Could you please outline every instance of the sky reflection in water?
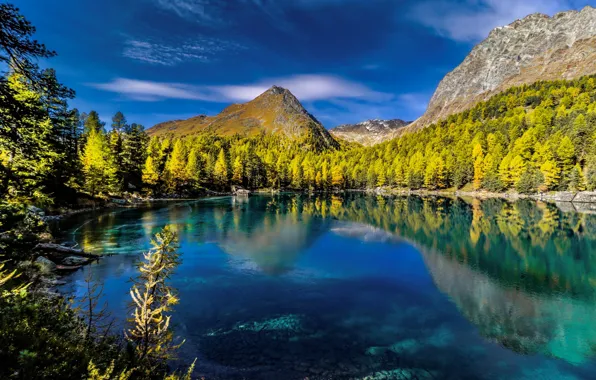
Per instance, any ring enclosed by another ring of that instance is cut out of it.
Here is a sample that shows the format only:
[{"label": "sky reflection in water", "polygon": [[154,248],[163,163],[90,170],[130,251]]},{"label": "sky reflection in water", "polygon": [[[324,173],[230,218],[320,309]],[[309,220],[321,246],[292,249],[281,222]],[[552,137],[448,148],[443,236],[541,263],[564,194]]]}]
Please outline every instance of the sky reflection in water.
[{"label": "sky reflection in water", "polygon": [[210,378],[288,379],[347,378],[486,378],[490,379],[561,378],[595,378],[596,316],[595,291],[596,216],[528,201],[426,199],[416,197],[388,199],[356,195],[345,197],[255,196],[247,200],[226,197],[78,217],[63,224],[64,240],[76,240],[84,249],[116,254],[71,276],[63,290],[81,296],[85,274],[90,272],[105,283],[105,293],[115,317],[125,320],[129,286],[140,252],[148,248],[150,236],[169,223],[180,235],[183,262],[171,282],[180,292],[181,302],[173,314],[176,332],[187,340],[181,354],[183,361],[199,356],[198,372]]}]

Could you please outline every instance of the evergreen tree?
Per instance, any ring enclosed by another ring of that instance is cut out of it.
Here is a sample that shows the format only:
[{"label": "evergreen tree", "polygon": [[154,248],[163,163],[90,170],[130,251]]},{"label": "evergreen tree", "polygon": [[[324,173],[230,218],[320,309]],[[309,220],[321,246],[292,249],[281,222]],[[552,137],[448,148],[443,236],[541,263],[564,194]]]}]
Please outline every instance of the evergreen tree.
[{"label": "evergreen tree", "polygon": [[480,189],[484,180],[484,163],[483,161],[484,157],[481,144],[476,144],[473,151],[474,165],[474,183],[473,181],[474,189],[476,190]]},{"label": "evergreen tree", "polygon": [[99,115],[96,111],[92,110],[86,116],[83,122],[84,129],[83,130],[83,137],[85,141],[92,132],[98,132],[103,131],[105,123],[101,122]]},{"label": "evergreen tree", "polygon": [[499,165],[499,179],[503,184],[505,188],[511,187],[514,183],[514,179],[513,179],[510,167],[512,158],[510,154],[507,154],[503,159]]},{"label": "evergreen tree", "polygon": [[205,165],[204,160],[199,149],[193,148],[189,153],[188,157],[188,161],[185,170],[186,174],[185,175],[192,183],[196,187],[198,187],[203,179]]},{"label": "evergreen tree", "polygon": [[445,167],[443,159],[439,155],[430,159],[425,172],[425,187],[429,189],[441,189],[446,187],[445,176]]},{"label": "evergreen tree", "polygon": [[534,182],[531,182],[532,174],[530,171],[526,170],[527,166],[523,159],[520,155],[516,155],[511,161],[509,166],[509,170],[511,181],[517,189],[519,187],[518,184],[522,178],[525,172],[526,174],[525,181],[523,187],[525,189],[530,189],[529,184],[532,184]]},{"label": "evergreen tree", "polygon": [[567,135],[561,141],[557,150],[558,161],[564,176],[568,175],[574,166],[575,154],[575,149],[571,140]]},{"label": "evergreen tree", "polygon": [[166,165],[167,181],[166,185],[172,190],[176,190],[186,181],[186,174],[187,156],[186,147],[183,140],[177,139],[175,143]]},{"label": "evergreen tree", "polygon": [[115,131],[119,133],[123,133],[127,131],[128,127],[126,119],[122,112],[118,111],[112,118],[112,122],[111,126],[113,131]]},{"label": "evergreen tree", "polygon": [[556,189],[560,181],[560,171],[557,164],[554,160],[551,159],[546,161],[540,166],[540,170],[544,178],[544,190],[548,190],[547,191]]},{"label": "evergreen tree", "polygon": [[543,181],[541,177],[541,173],[528,166],[524,170],[520,177],[516,182],[515,187],[519,193],[526,194],[535,192],[538,187]]},{"label": "evergreen tree", "polygon": [[237,185],[243,185],[243,184],[245,177],[245,167],[244,162],[241,157],[242,156],[237,156],[235,160],[234,161],[232,169],[233,174],[232,175],[232,182]]},{"label": "evergreen tree", "polygon": [[291,184],[293,188],[298,189],[302,189],[303,187],[304,176],[303,173],[303,167],[301,163],[301,158],[297,155],[291,162]]},{"label": "evergreen tree", "polygon": [[176,251],[178,247],[176,234],[170,227],[166,227],[152,239],[152,248],[144,255],[144,259],[139,268],[140,274],[136,280],[130,292],[134,310],[130,328],[126,332],[127,339],[133,345],[138,366],[144,370],[146,376],[162,372],[165,364],[174,357],[174,352],[182,343],[177,345],[173,344],[173,334],[170,328],[170,314],[173,306],[178,303],[178,299],[173,288],[167,282],[180,262],[179,256]]},{"label": "evergreen tree", "polygon": [[582,191],[586,190],[586,181],[583,173],[581,169],[579,164],[576,164],[569,174],[569,190],[574,191]]},{"label": "evergreen tree", "polygon": [[324,160],[321,166],[321,170],[320,174],[321,174],[320,186],[323,190],[327,190],[330,186],[331,180],[331,176],[329,162],[326,160]]},{"label": "evergreen tree", "polygon": [[147,156],[148,137],[144,130],[144,126],[134,123],[125,130],[122,141],[121,167],[124,184],[126,189],[132,187],[133,189],[140,188],[142,181],[142,175]]},{"label": "evergreen tree", "polygon": [[334,164],[332,167],[331,179],[331,183],[332,187],[336,188],[341,189],[343,188],[345,184],[344,169],[340,164]]},{"label": "evergreen tree", "polygon": [[160,178],[159,163],[152,155],[148,155],[145,162],[142,173],[142,181],[149,186],[154,187],[159,183]]},{"label": "evergreen tree", "polygon": [[228,184],[228,178],[229,174],[228,165],[225,152],[222,147],[219,152],[214,168],[213,177],[215,184],[221,189],[225,188]]},{"label": "evergreen tree", "polygon": [[117,169],[110,151],[105,133],[101,130],[91,130],[81,157],[82,168],[84,176],[84,189],[93,196],[103,193],[105,194],[117,190],[118,184],[116,175]]}]

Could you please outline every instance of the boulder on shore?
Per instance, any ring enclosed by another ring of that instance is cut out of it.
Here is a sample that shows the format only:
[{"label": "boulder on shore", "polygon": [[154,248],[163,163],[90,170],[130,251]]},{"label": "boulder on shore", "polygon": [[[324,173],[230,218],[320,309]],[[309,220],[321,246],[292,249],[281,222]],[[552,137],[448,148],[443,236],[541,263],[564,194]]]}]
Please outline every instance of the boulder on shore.
[{"label": "boulder on shore", "polygon": [[251,192],[250,191],[239,186],[232,186],[232,193],[237,196],[249,196]]},{"label": "boulder on shore", "polygon": [[39,265],[41,270],[44,272],[48,273],[53,272],[57,269],[57,265],[52,261],[42,256],[39,256],[35,261],[35,263]]}]

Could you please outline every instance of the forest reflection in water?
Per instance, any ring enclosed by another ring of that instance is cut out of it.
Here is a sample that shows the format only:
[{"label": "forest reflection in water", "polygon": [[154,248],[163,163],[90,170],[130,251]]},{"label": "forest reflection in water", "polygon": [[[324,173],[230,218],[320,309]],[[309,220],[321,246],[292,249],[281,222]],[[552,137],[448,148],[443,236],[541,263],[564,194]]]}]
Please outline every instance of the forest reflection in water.
[{"label": "forest reflection in water", "polygon": [[[385,259],[369,249],[366,256],[352,254],[349,241],[376,243],[393,248],[392,256],[399,256],[403,246],[413,246],[421,257],[433,283],[474,327],[482,338],[518,355],[538,354],[572,364],[581,376],[592,372],[596,332],[596,215],[566,210],[553,204],[524,200],[513,202],[498,199],[484,200],[408,197],[385,198],[360,195],[336,196],[279,195],[275,196],[257,196],[246,199],[228,197],[170,204],[161,207],[112,213],[91,219],[65,235],[90,251],[101,251],[117,254],[93,270],[101,278],[132,276],[138,252],[147,248],[149,236],[168,223],[180,234],[183,259],[192,261],[193,270],[182,267],[177,279],[183,300],[190,294],[199,294],[200,285],[216,288],[215,281],[228,281],[242,296],[225,295],[228,306],[215,305],[238,323],[222,320],[219,310],[210,322],[203,318],[205,329],[199,333],[182,321],[185,332],[201,341],[207,358],[225,366],[247,366],[252,354],[232,360],[225,343],[241,325],[238,321],[267,320],[262,329],[290,328],[296,336],[307,334],[309,339],[329,327],[331,316],[303,332],[292,327],[305,322],[313,311],[305,309],[312,303],[327,302],[316,296],[306,302],[285,277],[317,277],[299,289],[317,284],[317,293],[333,292],[321,287],[331,279],[344,276],[343,292],[359,292],[363,286],[373,286],[380,297],[388,285],[364,285],[364,278],[384,281],[387,269],[410,264],[371,262]],[[337,373],[365,376],[388,370],[398,362],[400,368],[430,368],[431,372],[452,370],[445,349],[453,343],[444,342],[446,332],[438,333],[442,338],[415,338],[421,346],[423,340],[446,356],[440,363],[432,363],[420,356],[421,348],[413,349],[407,338],[380,340],[381,331],[372,331],[374,321],[357,323],[345,339],[352,345],[342,354],[360,364]],[[253,273],[250,277],[238,277],[222,270],[222,263],[203,258],[199,264],[189,253],[216,245],[227,257],[225,265],[243,273]],[[424,308],[448,309],[425,290],[420,294],[410,289],[411,294],[401,294],[398,303],[413,304],[411,297],[428,297]],[[391,329],[382,323],[407,324],[402,317],[386,317],[376,329]],[[273,276],[266,284],[277,288],[264,290],[255,273]],[[265,308],[257,310],[256,294],[271,299]],[[343,243],[325,240],[329,234],[349,240]],[[211,271],[199,273],[193,264],[211,266]],[[450,313],[437,310],[434,318],[452,318]],[[333,340],[327,335],[316,341],[318,347]],[[340,340],[348,331],[334,331],[333,339]],[[407,269],[395,283],[409,281]],[[302,366],[289,365],[299,376]],[[318,313],[325,314],[326,308],[317,303]],[[461,376],[473,376],[474,370],[468,369]],[[366,307],[385,308],[371,301]],[[291,315],[302,315],[304,321],[295,320]],[[314,375],[328,373],[324,366]],[[278,317],[268,319],[273,309]],[[195,311],[187,309],[187,315],[195,315]],[[253,286],[261,292],[250,293]],[[450,333],[458,341],[457,331]],[[446,329],[440,322],[438,329]]]}]

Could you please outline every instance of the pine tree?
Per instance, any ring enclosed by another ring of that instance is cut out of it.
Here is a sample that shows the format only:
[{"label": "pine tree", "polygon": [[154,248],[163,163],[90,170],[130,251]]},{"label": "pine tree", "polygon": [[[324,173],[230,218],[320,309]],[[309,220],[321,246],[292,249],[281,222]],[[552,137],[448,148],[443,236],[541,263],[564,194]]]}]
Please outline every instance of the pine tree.
[{"label": "pine tree", "polygon": [[396,185],[400,187],[406,186],[406,182],[404,173],[403,162],[401,158],[402,157],[398,157],[394,160],[393,167],[393,174],[394,178],[393,180]]},{"label": "pine tree", "polygon": [[279,182],[277,185],[281,188],[288,186],[291,182],[291,173],[289,169],[289,160],[285,152],[283,150],[279,155],[276,164],[276,170]]},{"label": "pine tree", "polygon": [[126,132],[128,126],[127,123],[126,119],[122,112],[118,111],[112,118],[112,122],[111,126],[113,131],[115,131],[119,133],[123,133]]},{"label": "pine tree", "polygon": [[424,183],[424,176],[425,160],[423,155],[421,152],[417,152],[410,157],[408,169],[406,175],[406,180],[408,187],[414,189],[418,189],[422,187]]},{"label": "pine tree", "polygon": [[376,184],[374,185],[381,187],[386,185],[387,179],[385,170],[385,166],[382,160],[380,159],[379,159],[375,162],[374,167],[374,171],[376,175]]},{"label": "pine tree", "polygon": [[446,187],[445,178],[445,167],[443,159],[439,156],[435,156],[429,160],[425,173],[425,179],[424,186],[429,189],[441,189]]},{"label": "pine tree", "polygon": [[130,321],[131,326],[126,332],[127,339],[133,345],[138,366],[148,375],[163,370],[163,366],[174,357],[174,352],[183,342],[177,345],[173,344],[173,334],[170,328],[170,320],[171,316],[167,314],[178,301],[175,291],[168,283],[170,277],[180,263],[179,256],[177,252],[177,235],[167,225],[161,232],[157,233],[151,243],[153,247],[144,254],[144,260],[139,267],[140,273],[130,292],[134,309],[133,317]]},{"label": "pine tree", "polygon": [[561,141],[558,147],[557,152],[558,161],[564,175],[568,175],[573,167],[575,158],[575,149],[571,140],[567,135]]},{"label": "pine tree", "polygon": [[172,190],[178,190],[181,185],[186,181],[186,174],[187,156],[186,147],[183,139],[178,139],[175,143],[166,165],[167,179],[166,185]]},{"label": "pine tree", "polygon": [[232,182],[237,185],[243,185],[245,177],[245,167],[244,162],[241,157],[242,156],[237,156],[235,160],[234,161],[232,168]]},{"label": "pine tree", "polygon": [[514,184],[514,180],[512,176],[510,167],[512,158],[510,154],[507,154],[500,163],[499,168],[499,179],[503,184],[505,188],[509,188]]},{"label": "pine tree", "polygon": [[520,176],[519,180],[516,181],[515,186],[516,190],[520,193],[524,194],[528,194],[534,192],[542,181],[544,180],[538,177],[542,175],[540,172],[529,166],[526,166],[523,172]]},{"label": "pine tree", "polygon": [[305,159],[303,160],[302,165],[302,171],[303,175],[304,187],[311,189],[314,188],[315,182],[316,172],[316,168],[310,155],[307,155]]},{"label": "pine tree", "polygon": [[121,164],[122,170],[123,180],[126,188],[136,188],[142,186],[142,176],[143,170],[147,157],[147,153],[148,137],[144,130],[144,126],[134,123],[125,129],[122,144]]},{"label": "pine tree", "polygon": [[[22,201],[30,200],[43,202],[48,200],[43,191],[43,183],[50,175],[54,166],[63,156],[51,143],[51,135],[53,131],[52,121],[44,108],[41,95],[24,75],[12,73],[5,82],[0,84],[6,92],[0,93],[0,103],[7,105],[12,103],[11,107],[0,107],[0,196]],[[19,110],[13,112],[13,107]]]},{"label": "pine tree", "polygon": [[540,166],[540,170],[544,178],[544,190],[550,191],[556,189],[560,181],[560,170],[557,165],[557,163],[551,159],[546,161]]},{"label": "pine tree", "polygon": [[324,160],[321,166],[321,183],[320,187],[324,190],[326,190],[330,187],[331,179],[331,172],[328,160]]},{"label": "pine tree", "polygon": [[84,175],[84,189],[93,196],[97,194],[114,192],[118,187],[117,176],[117,169],[113,160],[105,134],[101,131],[91,130],[81,157],[82,167]]},{"label": "pine tree", "polygon": [[344,172],[344,168],[339,164],[335,164],[332,166],[331,181],[331,185],[335,188],[341,189],[343,188],[345,183]]},{"label": "pine tree", "polygon": [[302,189],[304,184],[304,180],[303,169],[300,157],[296,156],[291,162],[290,166],[291,178],[291,184],[293,188],[298,189]]},{"label": "pine tree", "polygon": [[228,184],[228,179],[229,174],[228,165],[225,152],[223,148],[220,150],[215,163],[213,175],[215,184],[221,189],[225,188]]},{"label": "pine tree", "polygon": [[315,185],[316,189],[322,189],[324,188],[323,183],[321,170],[316,172],[315,181]]},{"label": "pine tree", "polygon": [[[523,174],[528,172],[526,169],[526,164],[521,156],[517,154],[511,161],[509,166],[509,170],[511,181],[517,189],[519,181],[522,179]],[[527,184],[531,182],[528,179],[531,174],[528,174],[525,179]]]},{"label": "pine tree", "polygon": [[203,179],[205,167],[205,163],[201,153],[199,149],[193,148],[190,152],[188,156],[188,160],[185,169],[186,175],[185,173],[186,178],[192,182],[195,187],[198,187]]},{"label": "pine tree", "polygon": [[576,164],[569,174],[569,190],[574,191],[582,191],[586,190],[586,181],[582,170],[579,164]]},{"label": "pine tree", "polygon": [[149,186],[154,187],[159,183],[160,177],[159,164],[152,155],[148,155],[146,159],[142,173],[142,181]]},{"label": "pine tree", "polygon": [[116,175],[118,179],[122,182],[123,175],[122,152],[122,138],[121,133],[115,130],[113,130],[108,133],[107,137],[108,143],[110,150],[110,156],[113,161],[116,168]]},{"label": "pine tree", "polygon": [[96,111],[92,110],[86,116],[83,122],[84,129],[83,130],[83,138],[85,142],[90,134],[93,132],[98,132],[103,131],[105,123],[101,122],[99,115]]},{"label": "pine tree", "polygon": [[479,190],[482,186],[484,179],[484,161],[483,163],[484,157],[482,147],[480,144],[476,144],[473,151],[474,165],[474,178],[473,185],[475,190]]}]

